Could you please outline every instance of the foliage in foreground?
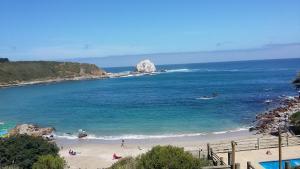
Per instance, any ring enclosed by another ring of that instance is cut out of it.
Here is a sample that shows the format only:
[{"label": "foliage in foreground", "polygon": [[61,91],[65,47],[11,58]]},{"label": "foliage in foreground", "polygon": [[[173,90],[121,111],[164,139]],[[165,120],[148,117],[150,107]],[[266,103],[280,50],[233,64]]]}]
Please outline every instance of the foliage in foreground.
[{"label": "foliage in foreground", "polygon": [[20,136],[16,136],[7,138],[1,138],[0,141],[0,162],[2,166],[8,166],[15,165],[21,167],[19,168],[27,169],[31,169],[33,164],[38,160],[39,156],[46,155],[50,155],[57,156],[58,154],[59,149],[58,148],[55,144],[49,143],[45,140],[43,138],[24,135],[18,135]]},{"label": "foliage in foreground", "polygon": [[208,161],[204,159],[200,159],[193,157],[193,155],[189,153],[184,151],[183,148],[180,148],[172,146],[157,146],[153,148],[148,152],[136,158],[129,157],[124,159],[120,160],[111,166],[110,169],[199,169],[204,166],[208,166],[209,162]]},{"label": "foliage in foreground", "polygon": [[38,161],[34,163],[32,169],[65,169],[63,168],[67,165],[66,164],[63,158],[62,158],[58,156],[48,155],[43,155],[45,156],[40,156],[38,159]]},{"label": "foliage in foreground", "polygon": [[122,159],[121,159],[115,163],[109,168],[112,169],[137,169],[136,164],[137,166],[137,160],[135,158],[131,157],[126,157]]}]

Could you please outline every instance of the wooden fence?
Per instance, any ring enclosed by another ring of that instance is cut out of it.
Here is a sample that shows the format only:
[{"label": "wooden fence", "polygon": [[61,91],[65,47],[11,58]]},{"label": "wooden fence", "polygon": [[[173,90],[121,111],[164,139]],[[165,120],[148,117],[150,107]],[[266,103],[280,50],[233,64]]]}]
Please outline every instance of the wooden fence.
[{"label": "wooden fence", "polygon": [[[275,148],[279,146],[278,143],[278,137],[272,137],[268,136],[270,137],[252,138],[234,141],[236,142],[236,151],[244,151],[255,150],[271,148]],[[225,153],[231,151],[231,146],[230,142],[222,142],[220,143],[210,144],[210,146],[214,151],[216,153]],[[300,145],[300,137],[294,136],[282,136],[282,147],[293,146]]]},{"label": "wooden fence", "polygon": [[[211,160],[214,166],[209,166],[202,168],[205,169],[240,169],[240,165],[239,163],[235,163],[235,153],[231,153],[233,152],[242,151],[255,150],[271,148],[275,148],[279,147],[278,141],[278,137],[273,137],[267,136],[269,137],[253,138],[252,138],[240,140],[229,142],[223,142],[211,144],[207,144],[207,146],[206,150],[200,149],[199,148],[198,154],[199,158],[203,158],[205,157],[210,160]],[[293,146],[300,145],[300,139],[299,135],[297,136],[281,136],[281,143],[282,147]],[[224,161],[223,158],[218,156],[217,153],[228,153],[228,158],[227,165]],[[255,169],[252,165],[248,160],[247,165],[247,169]],[[286,164],[285,168],[290,169],[289,166],[291,165],[287,164]],[[191,151],[191,153],[195,155],[195,151]]]}]

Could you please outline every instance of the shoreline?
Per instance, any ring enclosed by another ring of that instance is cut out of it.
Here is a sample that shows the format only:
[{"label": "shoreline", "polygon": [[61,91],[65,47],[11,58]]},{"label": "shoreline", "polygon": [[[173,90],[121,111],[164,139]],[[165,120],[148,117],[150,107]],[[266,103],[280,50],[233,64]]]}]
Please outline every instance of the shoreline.
[{"label": "shoreline", "polygon": [[123,135],[113,137],[109,136],[106,137],[108,138],[102,137],[93,137],[95,136],[78,139],[80,138],[73,136],[72,138],[63,136],[56,135],[54,140],[61,144],[66,145],[71,144],[69,145],[80,143],[118,143],[122,140],[126,140],[133,143],[146,142],[151,141],[149,142],[163,141],[182,140],[205,140],[208,138],[214,138],[219,139],[224,137],[222,136],[248,136],[257,135],[253,132],[250,132],[248,128],[238,128],[240,129],[232,130],[215,132],[203,133],[195,133],[172,135],[127,135],[121,136]]},{"label": "shoreline", "polygon": [[[118,156],[126,157],[130,156],[135,157],[150,150],[153,147],[157,145],[170,145],[179,147],[183,147],[187,151],[193,151],[201,149],[206,150],[206,143],[214,143],[234,140],[246,138],[254,138],[262,136],[260,135],[255,135],[248,131],[236,131],[236,132],[217,134],[211,134],[196,136],[191,136],[172,138],[163,138],[141,139],[133,139],[125,140],[124,147],[121,147],[121,140],[93,140],[89,139],[75,140],[58,139],[55,141],[60,148],[59,154],[66,160],[71,169],[86,168],[93,169],[102,168],[106,168],[110,166],[118,160],[112,160],[112,156],[115,152]],[[73,150],[78,154],[74,156],[68,154],[69,150]]]},{"label": "shoreline", "polygon": [[160,72],[147,73],[131,72],[125,73],[119,72],[121,73],[112,73],[108,72],[104,75],[90,75],[74,77],[66,78],[57,78],[41,80],[26,81],[22,82],[7,84],[0,84],[0,89],[3,88],[19,87],[33,85],[44,84],[48,84],[64,82],[69,81],[74,81],[93,80],[107,79],[114,78],[133,77],[148,75],[154,75]]},{"label": "shoreline", "polygon": [[89,75],[91,76],[82,76],[67,78],[58,78],[42,80],[38,80],[22,82],[10,84],[0,84],[0,89],[2,88],[19,87],[31,85],[46,84],[56,83],[68,81],[73,81],[90,80],[103,79],[110,78],[107,76],[95,76]]}]

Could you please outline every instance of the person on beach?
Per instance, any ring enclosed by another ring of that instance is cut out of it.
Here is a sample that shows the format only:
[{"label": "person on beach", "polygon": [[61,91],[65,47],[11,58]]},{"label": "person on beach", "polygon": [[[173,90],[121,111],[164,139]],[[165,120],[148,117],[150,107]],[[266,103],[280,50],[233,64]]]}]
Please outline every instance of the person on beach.
[{"label": "person on beach", "polygon": [[117,156],[115,152],[113,155],[113,160],[114,160],[122,158],[121,156]]},{"label": "person on beach", "polygon": [[121,142],[121,146],[123,149],[125,141],[123,138]]}]

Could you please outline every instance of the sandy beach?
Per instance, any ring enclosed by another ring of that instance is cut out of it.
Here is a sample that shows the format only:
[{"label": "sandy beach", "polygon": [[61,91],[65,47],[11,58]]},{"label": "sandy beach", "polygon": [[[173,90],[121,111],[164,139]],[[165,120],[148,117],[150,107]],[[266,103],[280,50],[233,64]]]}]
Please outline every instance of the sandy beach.
[{"label": "sandy beach", "polygon": [[[188,151],[197,151],[200,149],[206,150],[206,143],[210,142],[210,143],[222,141],[229,141],[237,139],[253,137],[258,137],[258,135],[254,135],[247,131],[235,131],[237,132],[232,132],[217,134],[209,134],[200,136],[180,137],[173,138],[149,139],[137,139],[125,140],[125,146],[121,148],[121,140],[107,140],[77,139],[75,140],[59,139],[56,141],[59,146],[64,148],[60,152],[60,156],[64,157],[71,169],[92,169],[105,168],[110,166],[117,161],[111,158],[114,153],[123,157],[130,156],[134,157],[138,155],[146,152],[156,145],[171,145],[181,147]],[[68,153],[70,149],[77,152],[77,155],[73,156]]]}]

